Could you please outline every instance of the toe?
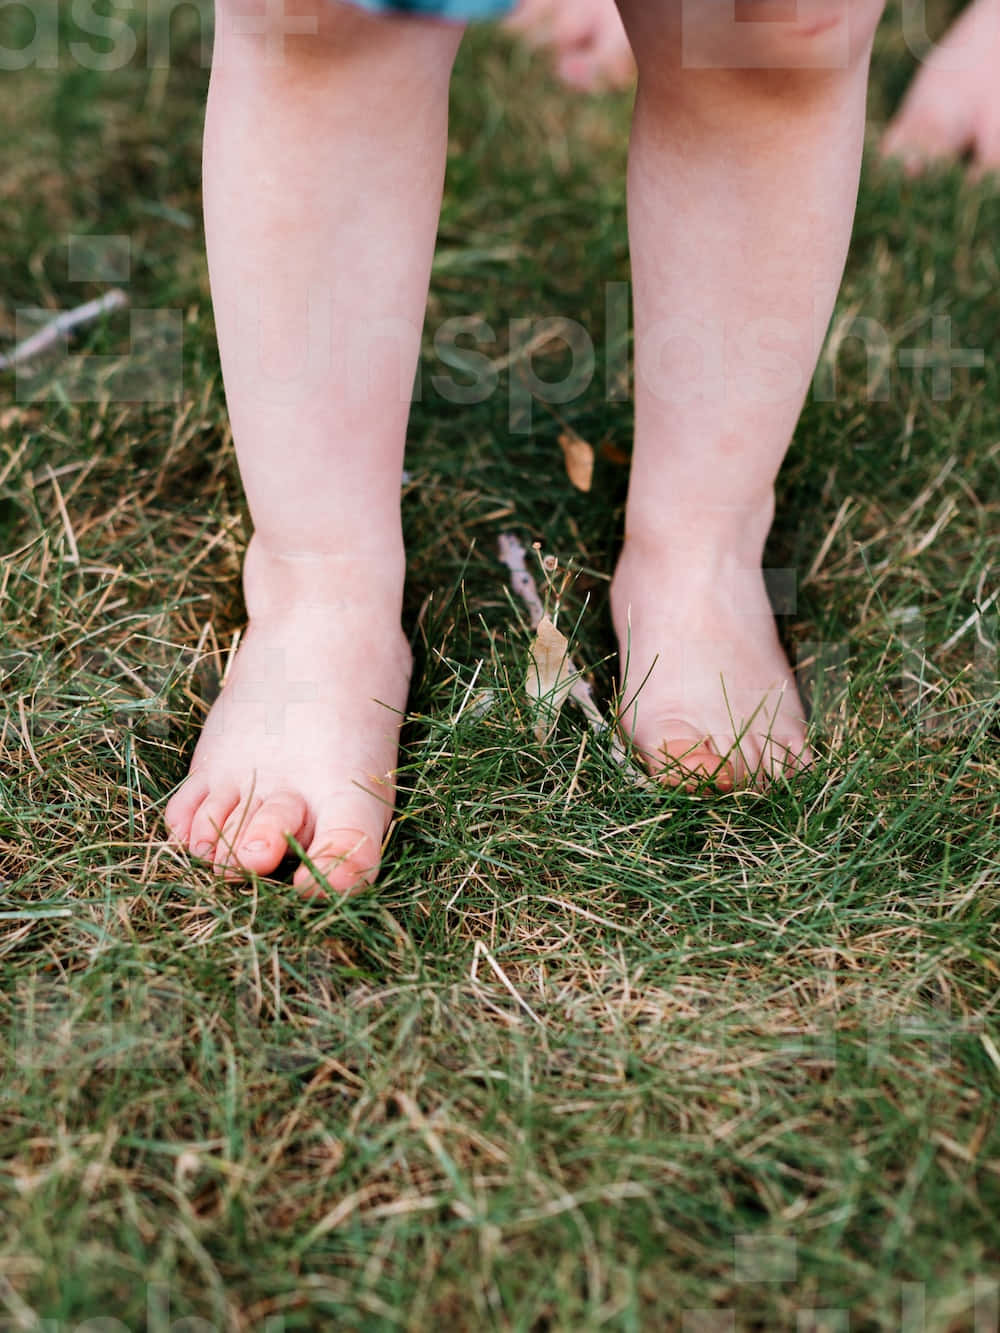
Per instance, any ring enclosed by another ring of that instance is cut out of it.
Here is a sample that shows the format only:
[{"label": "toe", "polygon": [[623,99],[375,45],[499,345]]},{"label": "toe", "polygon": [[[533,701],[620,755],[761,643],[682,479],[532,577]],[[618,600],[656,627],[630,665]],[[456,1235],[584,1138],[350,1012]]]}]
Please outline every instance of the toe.
[{"label": "toe", "polygon": [[221,873],[231,864],[235,863],[237,845],[243,838],[250,820],[256,813],[264,801],[259,797],[242,797],[228,817],[222,829],[217,845],[214,858],[214,868],[217,873]]},{"label": "toe", "polygon": [[733,761],[724,759],[708,744],[693,744],[686,740],[668,739],[662,743],[661,749],[664,759],[664,767],[659,777],[669,785],[682,786],[690,792],[709,782],[723,792],[731,792],[736,784],[735,766]]},{"label": "toe", "polygon": [[659,728],[660,742],[647,753],[650,757],[650,769],[656,777],[667,785],[682,787],[692,792],[709,781],[723,792],[731,791],[739,778],[739,762],[736,755],[724,757],[719,754],[709,735],[680,720],[668,720]]},{"label": "toe", "polygon": [[301,842],[308,823],[308,808],[305,799],[296,792],[280,791],[257,803],[250,815],[238,829],[234,827],[230,851],[225,864],[226,878],[244,878],[247,871],[265,875],[273,872],[289,851],[288,835]]},{"label": "toe", "polygon": [[371,834],[355,828],[321,826],[316,832],[306,851],[320,878],[313,874],[304,861],[293,878],[294,885],[303,891],[303,897],[327,897],[327,887],[340,895],[361,892],[375,881],[380,858],[380,845]]},{"label": "toe", "polygon": [[789,747],[785,754],[784,765],[786,776],[793,776],[808,769],[814,761],[814,754],[811,748],[803,742]]},{"label": "toe", "polygon": [[199,807],[209,792],[209,784],[207,780],[191,775],[169,800],[164,811],[164,821],[173,840],[184,845],[188,845],[193,818]]},{"label": "toe", "polygon": [[812,757],[806,744],[804,732],[792,730],[762,737],[760,767],[756,783],[758,787],[765,788],[771,780],[783,777],[789,778],[808,765]]},{"label": "toe", "polygon": [[210,791],[198,808],[193,818],[189,838],[189,844],[193,855],[202,860],[213,861],[221,830],[239,801],[239,790],[235,785]]}]

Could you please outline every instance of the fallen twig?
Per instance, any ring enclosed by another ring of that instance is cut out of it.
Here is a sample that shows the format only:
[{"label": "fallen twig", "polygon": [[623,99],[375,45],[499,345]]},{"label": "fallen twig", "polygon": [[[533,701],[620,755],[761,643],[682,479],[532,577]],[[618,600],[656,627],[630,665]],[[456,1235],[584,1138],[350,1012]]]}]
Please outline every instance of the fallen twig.
[{"label": "fallen twig", "polygon": [[544,613],[544,606],[533,578],[526,566],[526,551],[519,539],[511,533],[501,533],[498,540],[500,559],[507,566],[511,573],[511,586],[528,608],[530,629],[535,630]]},{"label": "fallen twig", "polygon": [[73,329],[96,320],[106,313],[128,305],[128,297],[122,289],[114,288],[97,298],[72,309],[59,314],[30,337],[15,345],[7,355],[0,355],[0,372],[32,359],[59,342],[62,337]]},{"label": "fallen twig", "polygon": [[[617,730],[606,721],[594,699],[592,690],[572,656],[567,655],[567,664],[574,677],[568,696],[582,711],[590,729],[596,735],[609,738],[611,757],[626,773],[636,786],[651,787],[655,785],[652,779],[633,764],[626,751]],[[527,567],[525,547],[513,533],[502,533],[498,540],[500,558],[510,571],[512,588],[528,609],[530,627],[534,632],[545,615],[544,606],[535,581]]]}]

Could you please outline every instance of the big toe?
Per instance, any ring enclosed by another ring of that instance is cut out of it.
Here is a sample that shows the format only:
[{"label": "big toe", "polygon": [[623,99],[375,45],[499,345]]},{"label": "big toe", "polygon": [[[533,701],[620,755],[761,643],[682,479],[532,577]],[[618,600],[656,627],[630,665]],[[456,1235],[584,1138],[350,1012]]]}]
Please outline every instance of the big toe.
[{"label": "big toe", "polygon": [[733,790],[745,767],[735,755],[721,756],[710,735],[679,719],[668,719],[657,728],[657,738],[653,745],[641,745],[651,772],[661,781],[670,786],[681,786],[690,792],[709,782],[724,793]]},{"label": "big toe", "polygon": [[351,894],[361,892],[373,884],[378,870],[381,848],[373,834],[357,828],[335,827],[325,824],[319,826],[305,852],[314,869],[304,861],[293,878],[293,884],[308,898],[325,898],[330,891],[339,894]]}]

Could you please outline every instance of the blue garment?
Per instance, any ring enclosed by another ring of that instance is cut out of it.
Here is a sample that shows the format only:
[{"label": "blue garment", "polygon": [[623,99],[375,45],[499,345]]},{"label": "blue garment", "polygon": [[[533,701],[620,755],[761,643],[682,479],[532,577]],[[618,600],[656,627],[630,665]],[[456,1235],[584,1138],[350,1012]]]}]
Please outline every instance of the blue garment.
[{"label": "blue garment", "polygon": [[417,15],[455,21],[486,20],[498,18],[510,12],[516,0],[352,0],[356,5],[371,12],[382,14]]}]

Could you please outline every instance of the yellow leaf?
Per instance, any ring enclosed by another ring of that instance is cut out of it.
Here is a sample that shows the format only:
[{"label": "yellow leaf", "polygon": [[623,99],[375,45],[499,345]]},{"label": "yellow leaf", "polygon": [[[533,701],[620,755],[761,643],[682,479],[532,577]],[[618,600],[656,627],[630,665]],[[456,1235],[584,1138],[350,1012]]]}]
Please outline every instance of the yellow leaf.
[{"label": "yellow leaf", "polygon": [[539,621],[532,649],[532,664],[529,668],[525,685],[526,692],[536,709],[535,734],[540,743],[546,741],[553,731],[562,706],[569,694],[574,680],[574,672],[570,661],[568,641],[547,616]]},{"label": "yellow leaf", "polygon": [[558,438],[563,452],[567,475],[573,486],[586,493],[591,489],[594,463],[594,452],[592,446],[572,431],[563,431]]}]

